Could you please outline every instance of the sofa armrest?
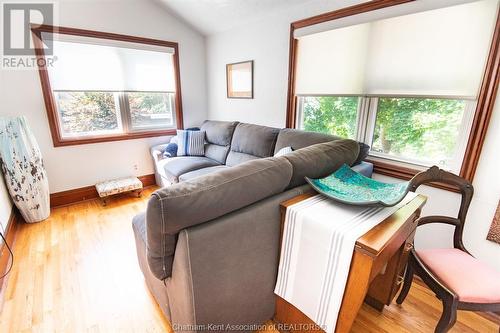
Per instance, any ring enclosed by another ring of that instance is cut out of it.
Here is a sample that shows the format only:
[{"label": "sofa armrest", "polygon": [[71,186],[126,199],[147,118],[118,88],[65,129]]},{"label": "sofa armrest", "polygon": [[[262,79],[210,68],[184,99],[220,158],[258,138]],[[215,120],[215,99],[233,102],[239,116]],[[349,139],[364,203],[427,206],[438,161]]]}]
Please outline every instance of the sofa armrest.
[{"label": "sofa armrest", "polygon": [[165,144],[161,144],[153,146],[150,148],[150,152],[152,156],[154,161],[157,162],[160,160],[164,150],[169,143],[163,143]]},{"label": "sofa armrest", "polygon": [[351,168],[355,171],[367,177],[371,178],[373,173],[373,164],[369,162],[363,161],[362,162],[352,167]]},{"label": "sofa armrest", "polygon": [[310,185],[303,185],[260,201],[209,222],[185,229],[179,233],[172,270],[172,278],[165,279],[171,312],[171,322],[174,326],[185,325],[230,324],[239,325],[260,324],[271,318],[274,312],[274,294],[278,265],[280,229],[280,203],[311,190]]}]

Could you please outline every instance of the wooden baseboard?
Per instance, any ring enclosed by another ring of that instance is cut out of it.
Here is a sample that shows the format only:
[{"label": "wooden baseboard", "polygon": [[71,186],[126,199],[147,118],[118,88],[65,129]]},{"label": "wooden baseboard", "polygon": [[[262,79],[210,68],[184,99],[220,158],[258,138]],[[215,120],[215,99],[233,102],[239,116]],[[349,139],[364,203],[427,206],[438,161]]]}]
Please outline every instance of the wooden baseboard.
[{"label": "wooden baseboard", "polygon": [[[66,205],[86,200],[98,198],[98,194],[94,186],[88,186],[80,188],[59,192],[50,194],[50,206],[54,207]],[[154,174],[147,175],[137,177],[142,181],[144,187],[156,185],[156,180]]]},{"label": "wooden baseboard", "polygon": [[[19,224],[23,220],[20,214],[15,206],[13,206],[7,226],[6,225],[4,236],[11,249],[13,249],[13,245],[17,234]],[[5,244],[0,238],[0,276],[3,276],[7,271],[10,265],[11,257],[10,259],[10,254]],[[8,277],[7,275],[4,279],[0,279],[0,292],[5,281]]]}]

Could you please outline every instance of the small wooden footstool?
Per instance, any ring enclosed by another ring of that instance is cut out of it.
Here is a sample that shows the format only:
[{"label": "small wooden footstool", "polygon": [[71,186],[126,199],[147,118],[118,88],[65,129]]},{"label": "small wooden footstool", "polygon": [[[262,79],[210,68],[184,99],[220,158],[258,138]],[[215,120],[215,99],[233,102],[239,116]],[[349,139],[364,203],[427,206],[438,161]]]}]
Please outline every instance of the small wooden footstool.
[{"label": "small wooden footstool", "polygon": [[95,186],[99,196],[102,200],[103,205],[106,206],[107,204],[107,200],[110,196],[121,193],[130,192],[134,192],[140,198],[142,192],[143,186],[142,182],[136,177],[126,177],[122,178],[105,181],[98,183]]}]

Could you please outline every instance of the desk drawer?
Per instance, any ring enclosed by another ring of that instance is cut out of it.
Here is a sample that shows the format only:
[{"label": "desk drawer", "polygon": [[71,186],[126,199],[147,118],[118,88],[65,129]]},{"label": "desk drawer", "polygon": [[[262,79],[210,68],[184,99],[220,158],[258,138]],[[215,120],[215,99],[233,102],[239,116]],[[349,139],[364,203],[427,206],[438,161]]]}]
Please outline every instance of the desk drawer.
[{"label": "desk drawer", "polygon": [[401,228],[395,236],[375,260],[373,272],[377,274],[370,285],[366,300],[371,305],[380,311],[382,310],[384,305],[389,305],[392,301],[400,288],[403,281],[405,268],[407,263],[409,251],[411,250],[416,229],[416,221],[419,216],[418,211],[413,214]]}]

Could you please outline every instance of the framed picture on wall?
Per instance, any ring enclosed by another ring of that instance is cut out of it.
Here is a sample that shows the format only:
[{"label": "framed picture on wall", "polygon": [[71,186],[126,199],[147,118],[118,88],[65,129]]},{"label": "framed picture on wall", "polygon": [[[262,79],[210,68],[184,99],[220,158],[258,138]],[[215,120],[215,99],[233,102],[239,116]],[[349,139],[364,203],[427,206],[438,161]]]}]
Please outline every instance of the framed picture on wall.
[{"label": "framed picture on wall", "polygon": [[253,60],[247,61],[229,64],[226,65],[227,93],[227,98],[234,98],[253,99]]}]

